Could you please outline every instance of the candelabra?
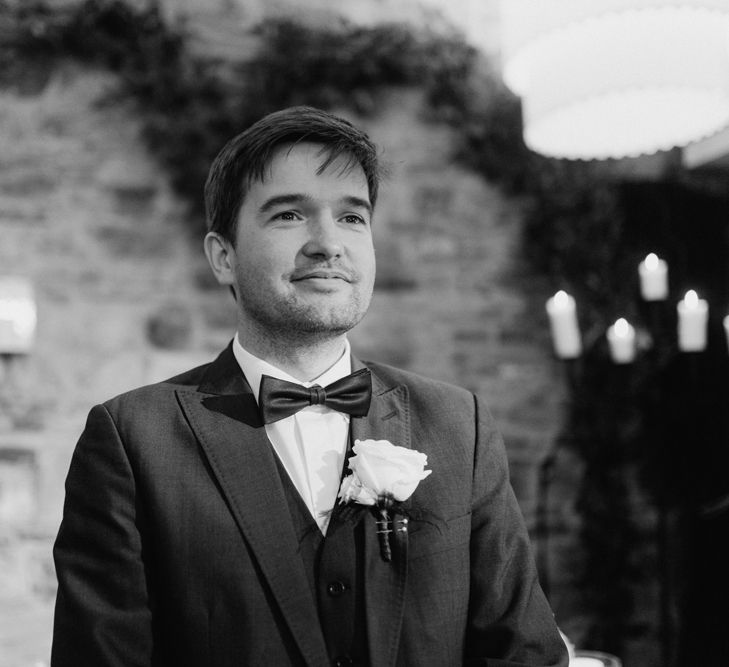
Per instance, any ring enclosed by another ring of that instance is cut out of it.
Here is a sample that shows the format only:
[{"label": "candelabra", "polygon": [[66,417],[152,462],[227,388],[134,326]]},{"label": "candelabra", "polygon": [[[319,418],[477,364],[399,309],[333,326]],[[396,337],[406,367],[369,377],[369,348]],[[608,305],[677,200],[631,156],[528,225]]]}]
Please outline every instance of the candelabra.
[{"label": "candelabra", "polygon": [[[674,665],[687,652],[678,617],[684,597],[674,570],[689,567],[672,559],[676,544],[694,531],[689,524],[694,517],[704,519],[723,515],[729,507],[729,497],[720,492],[701,504],[695,501],[702,494],[692,492],[686,479],[692,475],[707,435],[692,433],[690,419],[712,421],[702,397],[709,391],[704,387],[706,375],[715,371],[702,355],[707,347],[708,302],[689,289],[673,310],[669,307],[668,268],[665,261],[650,253],[638,267],[644,322],[635,326],[622,317],[604,331],[590,330],[583,336],[578,325],[576,300],[564,291],[557,292],[546,304],[556,356],[563,362],[570,399],[568,425],[540,464],[537,521],[538,566],[545,593],[551,594],[549,527],[549,493],[560,448],[570,447],[579,451],[585,462],[585,474],[594,476],[583,491],[599,509],[586,519],[586,532],[594,537],[598,522],[612,513],[625,515],[609,519],[621,529],[600,544],[608,552],[592,559],[606,573],[619,560],[619,573],[630,570],[628,553],[635,530],[630,517],[631,474],[636,477],[654,502],[659,599],[659,628],[663,667]],[[616,580],[605,596],[614,596],[605,608],[614,615],[624,583]],[[729,315],[723,321],[726,343],[729,343]]]}]

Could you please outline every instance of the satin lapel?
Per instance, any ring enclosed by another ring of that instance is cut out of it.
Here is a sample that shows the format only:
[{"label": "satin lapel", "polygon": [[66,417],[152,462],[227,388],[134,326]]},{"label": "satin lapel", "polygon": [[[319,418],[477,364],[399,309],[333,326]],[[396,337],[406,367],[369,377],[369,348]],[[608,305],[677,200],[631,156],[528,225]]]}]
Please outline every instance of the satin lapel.
[{"label": "satin lapel", "polygon": [[[393,533],[393,559],[390,563],[382,561],[374,515],[367,513],[365,517],[365,578],[364,583],[369,651],[372,665],[379,667],[388,667],[395,664],[396,660],[403,615],[407,569],[407,532]],[[373,372],[373,396],[369,414],[365,417],[352,420],[353,439],[385,439],[398,446],[411,448],[408,393],[407,386],[386,387]]]},{"label": "satin lapel", "polygon": [[[307,664],[317,666],[328,663],[326,647],[318,619],[317,610],[298,551],[298,545],[271,445],[254,409],[255,401],[240,371],[235,365],[239,378],[232,380],[223,374],[203,382],[201,387],[209,391],[222,388],[244,390],[243,394],[212,395],[192,390],[178,390],[178,399],[205,453],[231,511],[246,541],[249,545]],[[224,352],[210,370],[220,370],[221,359],[230,366],[232,354],[223,359]]]}]

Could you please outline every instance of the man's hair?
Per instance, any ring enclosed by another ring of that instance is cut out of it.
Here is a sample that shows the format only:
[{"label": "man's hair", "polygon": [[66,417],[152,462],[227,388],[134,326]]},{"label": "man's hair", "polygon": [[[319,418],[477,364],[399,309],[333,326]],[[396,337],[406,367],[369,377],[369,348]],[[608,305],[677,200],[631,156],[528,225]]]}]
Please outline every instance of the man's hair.
[{"label": "man's hair", "polygon": [[377,149],[365,133],[346,120],[312,107],[299,106],[285,109],[269,114],[229,141],[217,155],[211,166],[205,186],[205,204],[208,229],[220,234],[235,244],[237,218],[247,192],[254,181],[262,181],[276,149],[282,146],[306,142],[321,144],[323,161],[316,173],[321,173],[342,155],[347,159],[343,169],[348,170],[360,165],[366,177],[370,202],[374,208],[377,198],[381,167],[378,160]]}]

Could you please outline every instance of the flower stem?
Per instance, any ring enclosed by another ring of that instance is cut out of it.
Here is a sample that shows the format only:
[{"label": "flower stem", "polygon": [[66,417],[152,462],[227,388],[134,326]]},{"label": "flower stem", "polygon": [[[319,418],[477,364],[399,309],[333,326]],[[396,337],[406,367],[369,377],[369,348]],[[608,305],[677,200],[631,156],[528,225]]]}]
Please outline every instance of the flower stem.
[{"label": "flower stem", "polygon": [[390,543],[391,523],[388,508],[381,507],[378,511],[379,518],[376,523],[377,525],[377,531],[379,538],[381,556],[385,562],[390,562],[392,559],[392,555]]}]

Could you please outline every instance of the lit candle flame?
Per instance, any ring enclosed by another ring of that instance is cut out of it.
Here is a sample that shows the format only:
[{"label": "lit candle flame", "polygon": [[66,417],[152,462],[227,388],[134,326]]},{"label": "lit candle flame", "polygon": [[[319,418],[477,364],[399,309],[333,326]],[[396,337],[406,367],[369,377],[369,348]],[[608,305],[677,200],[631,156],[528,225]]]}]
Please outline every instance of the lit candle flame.
[{"label": "lit candle flame", "polygon": [[684,300],[687,306],[692,307],[697,305],[699,300],[696,291],[692,290],[688,290],[685,295]]},{"label": "lit candle flame", "polygon": [[616,335],[620,337],[625,337],[629,334],[630,326],[626,319],[621,317],[614,322],[614,330]]},{"label": "lit candle flame", "polygon": [[570,301],[570,296],[563,290],[559,290],[554,296],[554,301],[556,305],[562,306],[567,305]]},{"label": "lit candle flame", "polygon": [[649,253],[645,258],[644,262],[646,269],[653,271],[657,269],[659,264],[659,260],[658,256],[654,253]]}]

